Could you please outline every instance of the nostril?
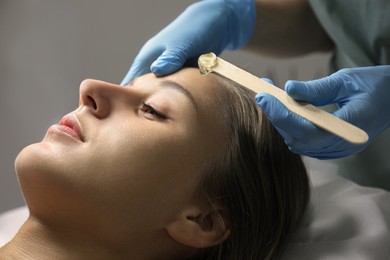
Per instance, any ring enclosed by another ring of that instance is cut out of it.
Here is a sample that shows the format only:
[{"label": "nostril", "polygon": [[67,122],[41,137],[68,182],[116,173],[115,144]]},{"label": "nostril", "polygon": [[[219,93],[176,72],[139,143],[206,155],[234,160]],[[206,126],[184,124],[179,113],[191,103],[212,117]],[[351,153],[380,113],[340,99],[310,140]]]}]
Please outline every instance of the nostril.
[{"label": "nostril", "polygon": [[88,97],[87,97],[93,108],[95,111],[97,109],[97,105],[95,101],[92,97],[88,95]]}]

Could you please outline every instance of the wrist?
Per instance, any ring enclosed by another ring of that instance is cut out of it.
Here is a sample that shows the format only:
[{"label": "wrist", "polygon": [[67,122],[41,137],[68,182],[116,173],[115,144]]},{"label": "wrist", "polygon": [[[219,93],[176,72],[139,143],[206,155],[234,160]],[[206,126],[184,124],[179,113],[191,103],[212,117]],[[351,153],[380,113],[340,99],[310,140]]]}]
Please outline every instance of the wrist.
[{"label": "wrist", "polygon": [[230,11],[229,22],[228,29],[229,27],[229,39],[227,49],[231,50],[235,50],[240,48],[244,46],[248,42],[251,37],[253,33],[256,21],[255,0],[221,0],[226,4]]}]

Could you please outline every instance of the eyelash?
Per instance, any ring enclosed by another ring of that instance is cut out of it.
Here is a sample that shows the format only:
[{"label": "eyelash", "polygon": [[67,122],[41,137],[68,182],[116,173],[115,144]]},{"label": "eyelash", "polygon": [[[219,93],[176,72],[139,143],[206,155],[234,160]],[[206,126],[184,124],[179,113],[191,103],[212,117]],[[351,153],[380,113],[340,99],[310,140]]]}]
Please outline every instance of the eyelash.
[{"label": "eyelash", "polygon": [[143,102],[141,107],[141,111],[145,113],[147,113],[153,116],[154,117],[156,117],[160,119],[166,119],[166,116],[165,116],[156,110],[150,105],[145,103],[146,102]]}]

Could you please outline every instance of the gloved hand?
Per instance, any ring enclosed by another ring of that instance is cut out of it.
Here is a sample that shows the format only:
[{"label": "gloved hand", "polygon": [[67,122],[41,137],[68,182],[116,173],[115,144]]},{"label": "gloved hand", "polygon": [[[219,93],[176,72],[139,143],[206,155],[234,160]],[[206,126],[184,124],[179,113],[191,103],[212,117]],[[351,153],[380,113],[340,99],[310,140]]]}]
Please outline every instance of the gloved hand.
[{"label": "gloved hand", "polygon": [[254,0],[204,0],[190,5],[180,16],[146,43],[142,48],[136,57],[128,73],[122,81],[121,85],[125,85],[131,80],[136,77],[151,71],[158,76],[170,74],[179,69],[190,59],[196,61],[199,55],[213,51],[218,55],[226,48],[232,50],[240,48],[248,42],[254,28],[256,18],[255,13]]},{"label": "gloved hand", "polygon": [[366,148],[378,135],[390,126],[390,66],[376,66],[347,69],[343,69],[325,78],[306,82],[292,81],[287,81],[285,89],[288,94],[295,99],[309,102],[317,106],[321,106],[336,103],[339,108],[332,114],[355,125],[366,131],[369,136],[369,142],[361,145],[351,144],[315,126],[306,120],[290,112],[273,96],[260,92],[256,97],[257,102],[273,124],[284,138],[287,144],[293,152],[320,159],[328,159],[345,157],[359,152]]}]

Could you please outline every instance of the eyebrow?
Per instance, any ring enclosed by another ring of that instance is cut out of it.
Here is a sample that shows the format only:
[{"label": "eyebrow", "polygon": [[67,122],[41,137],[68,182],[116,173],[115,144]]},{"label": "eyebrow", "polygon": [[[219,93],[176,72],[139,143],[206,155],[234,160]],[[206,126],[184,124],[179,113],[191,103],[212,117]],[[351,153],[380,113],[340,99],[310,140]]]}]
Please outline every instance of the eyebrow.
[{"label": "eyebrow", "polygon": [[185,95],[190,101],[196,110],[197,110],[197,106],[194,98],[191,92],[178,83],[174,81],[170,80],[163,80],[159,85],[160,87],[164,87],[173,89]]},{"label": "eyebrow", "polygon": [[[185,95],[189,100],[196,110],[198,110],[197,107],[197,105],[193,96],[192,93],[185,88],[180,84],[174,81],[170,80],[164,80],[159,83],[158,85],[159,87],[166,88],[170,88],[179,92]],[[126,85],[131,86],[133,85],[135,80],[133,80]]]}]

